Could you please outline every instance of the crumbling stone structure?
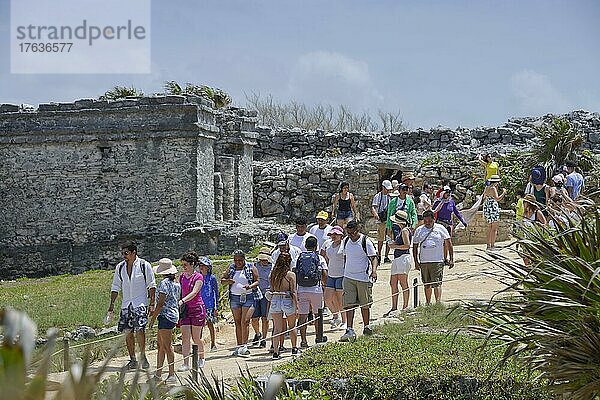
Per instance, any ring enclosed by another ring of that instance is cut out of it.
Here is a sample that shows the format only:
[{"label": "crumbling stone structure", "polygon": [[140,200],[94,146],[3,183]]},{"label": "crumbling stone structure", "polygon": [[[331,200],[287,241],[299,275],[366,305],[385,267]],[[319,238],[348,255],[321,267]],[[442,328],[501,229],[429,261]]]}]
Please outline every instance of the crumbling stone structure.
[{"label": "crumbling stone structure", "polygon": [[15,105],[0,106],[0,190],[2,202],[0,241],[0,279],[71,272],[109,266],[117,260],[119,245],[133,239],[142,245],[144,256],[153,259],[194,248],[218,249],[218,229],[202,228],[209,222],[252,217],[253,202],[251,185],[254,138],[255,113],[234,109],[217,112],[210,101],[199,97],[161,96],[108,101],[85,99],[73,103],[41,104],[35,112],[24,112]]}]

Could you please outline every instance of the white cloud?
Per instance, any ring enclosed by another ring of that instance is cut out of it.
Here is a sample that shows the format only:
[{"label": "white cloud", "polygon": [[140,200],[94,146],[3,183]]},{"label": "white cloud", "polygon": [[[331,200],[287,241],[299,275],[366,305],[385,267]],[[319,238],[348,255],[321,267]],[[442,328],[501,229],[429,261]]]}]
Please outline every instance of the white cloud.
[{"label": "white cloud", "polygon": [[570,105],[567,99],[554,86],[548,77],[532,70],[523,70],[512,75],[510,82],[513,95],[516,99],[518,108],[523,112],[535,114],[554,113],[565,112],[569,111]]},{"label": "white cloud", "polygon": [[353,59],[342,54],[323,51],[317,51],[302,55],[292,68],[288,85],[291,99],[297,100],[309,103],[328,103],[333,105],[342,104],[351,106],[357,111],[377,109],[383,102],[383,97],[374,86],[369,70],[368,64],[364,61]]}]

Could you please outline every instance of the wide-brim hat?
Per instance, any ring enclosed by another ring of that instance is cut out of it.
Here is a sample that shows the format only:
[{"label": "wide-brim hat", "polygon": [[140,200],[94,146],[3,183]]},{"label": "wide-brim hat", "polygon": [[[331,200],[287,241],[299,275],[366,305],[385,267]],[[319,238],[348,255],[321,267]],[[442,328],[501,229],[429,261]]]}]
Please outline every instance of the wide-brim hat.
[{"label": "wide-brim hat", "polygon": [[546,179],[545,172],[543,168],[544,167],[534,167],[531,173],[531,182],[534,184],[542,184],[544,183]]},{"label": "wide-brim hat", "polygon": [[177,267],[173,265],[173,263],[171,259],[167,258],[163,258],[159,260],[159,264],[154,268],[154,271],[156,275],[162,275],[177,274],[178,272]]},{"label": "wide-brim hat", "polygon": [[524,202],[527,202],[537,207],[538,206],[537,201],[534,195],[529,193],[530,194],[526,194],[523,199]]},{"label": "wide-brim hat", "polygon": [[398,210],[394,215],[390,216],[390,221],[392,221],[394,223],[401,223],[406,224],[408,216],[406,212],[401,210]]},{"label": "wide-brim hat", "polygon": [[415,177],[414,173],[410,172],[408,172],[402,177],[402,181],[409,180],[414,180],[415,178]]},{"label": "wide-brim hat", "polygon": [[260,261],[267,261],[272,264],[271,249],[268,247],[263,247],[261,248],[260,248],[257,258]]},{"label": "wide-brim hat", "polygon": [[493,175],[489,178],[489,182],[500,182],[501,180],[501,178],[499,177],[500,176],[495,174]]}]

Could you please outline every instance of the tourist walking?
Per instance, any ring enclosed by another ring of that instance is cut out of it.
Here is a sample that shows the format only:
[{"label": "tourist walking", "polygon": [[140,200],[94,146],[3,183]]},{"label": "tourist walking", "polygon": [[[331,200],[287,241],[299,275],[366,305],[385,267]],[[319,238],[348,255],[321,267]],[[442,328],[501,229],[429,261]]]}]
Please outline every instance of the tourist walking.
[{"label": "tourist walking", "polygon": [[349,182],[340,182],[339,193],[335,194],[332,203],[332,214],[336,219],[336,224],[344,228],[348,222],[354,219],[360,219],[360,217],[356,205],[355,197],[349,190]]},{"label": "tourist walking", "polygon": [[316,224],[309,229],[309,233],[317,238],[318,249],[321,249],[322,245],[328,238],[328,234],[333,227],[328,223],[328,219],[329,215],[326,211],[320,211],[316,216]]},{"label": "tourist walking", "polygon": [[407,215],[407,223],[408,227],[413,229],[417,226],[418,217],[414,200],[409,194],[410,187],[404,183],[399,185],[399,194],[396,201],[396,207],[390,215],[390,217],[398,211],[405,211]]},{"label": "tourist walking", "polygon": [[224,273],[221,283],[229,285],[229,293],[230,307],[233,315],[235,326],[236,340],[238,347],[233,353],[234,356],[243,356],[251,354],[247,345],[249,333],[249,326],[254,310],[254,300],[262,298],[262,293],[258,290],[259,282],[259,278],[257,269],[252,263],[246,262],[246,257],[244,252],[240,250],[236,250],[233,254],[234,261]]},{"label": "tourist walking", "polygon": [[502,200],[506,193],[506,189],[503,189],[500,195],[498,193],[498,188],[500,181],[500,177],[497,175],[493,175],[488,179],[489,184],[485,189],[483,195],[484,199],[483,208],[483,214],[488,224],[486,236],[486,250],[496,250],[495,243],[497,235],[498,225],[500,218],[500,208],[498,203]]},{"label": "tourist walking", "polygon": [[[388,214],[388,209],[391,198],[389,194],[392,190],[392,185],[390,180],[384,180],[381,185],[381,190],[373,197],[371,210],[372,216],[375,220],[377,224],[377,253],[378,261],[380,262],[382,258],[382,248],[386,237]],[[388,255],[389,253],[389,247],[386,242],[385,251],[385,255],[384,262],[390,262]]]},{"label": "tourist walking", "polygon": [[426,305],[431,304],[432,289],[437,303],[441,301],[442,293],[443,269],[446,264],[452,269],[454,265],[454,255],[451,237],[447,229],[440,224],[434,222],[434,216],[433,211],[425,211],[423,215],[424,217],[424,224],[416,229],[413,238],[413,258],[416,270],[420,270],[425,294]]},{"label": "tourist walking", "polygon": [[576,201],[584,189],[584,179],[582,175],[577,171],[577,165],[574,161],[568,160],[566,164],[568,174],[566,178],[565,186],[571,199]]},{"label": "tourist walking", "polygon": [[467,227],[467,223],[458,209],[457,210],[456,204],[452,198],[452,191],[450,187],[445,186],[441,198],[435,201],[432,208],[436,216],[436,223],[440,224],[446,228],[451,238],[453,234],[453,227],[452,216],[455,215],[464,226]]},{"label": "tourist walking", "polygon": [[288,235],[283,232],[279,232],[276,239],[277,247],[278,248],[274,249],[271,255],[272,263],[275,264],[280,254],[286,253],[290,255],[291,259],[291,268],[295,268],[296,261],[302,251],[301,249],[297,247],[290,244],[289,241]]},{"label": "tourist walking", "polygon": [[217,278],[213,273],[213,268],[212,263],[208,257],[204,256],[199,258],[199,271],[203,276],[203,284],[201,290],[202,299],[206,309],[206,325],[209,331],[211,344],[210,349],[211,352],[216,351],[216,341],[215,324],[217,323],[219,302],[219,290]]},{"label": "tourist walking", "polygon": [[291,270],[291,256],[287,253],[282,253],[276,261],[270,276],[270,290],[268,295],[271,297],[271,304],[270,311],[273,321],[273,334],[272,339],[273,355],[273,359],[279,359],[285,337],[282,332],[289,330],[293,354],[298,354],[297,341],[297,334],[295,326],[297,317],[296,313],[297,307],[296,276]]},{"label": "tourist walking", "polygon": [[194,252],[187,252],[181,257],[181,261],[183,270],[179,277],[179,281],[181,288],[181,298],[178,303],[180,310],[185,309],[185,312],[180,313],[179,325],[182,335],[182,347],[183,363],[178,369],[179,373],[190,370],[189,358],[191,347],[191,340],[198,346],[199,354],[199,367],[203,369],[205,362],[205,354],[204,343],[201,338],[203,328],[206,323],[206,310],[201,293],[201,291],[204,281],[203,275],[195,270],[199,265],[199,256]]},{"label": "tourist walking", "polygon": [[304,216],[300,216],[296,218],[295,223],[296,232],[289,236],[289,244],[298,248],[302,251],[306,251],[305,241],[309,237],[315,237],[307,231],[307,220]]},{"label": "tourist walking", "polygon": [[412,259],[410,255],[410,248],[412,235],[411,230],[407,225],[408,214],[404,211],[399,209],[391,218],[393,224],[392,228],[393,236],[393,240],[390,240],[390,246],[394,252],[394,259],[392,263],[390,275],[390,284],[392,296],[391,305],[391,309],[383,316],[386,317],[398,309],[398,300],[399,294],[398,283],[402,291],[403,303],[403,310],[408,307],[410,295],[408,284],[408,274],[412,265]]},{"label": "tourist walking", "polygon": [[306,324],[309,312],[316,312],[324,307],[323,294],[323,288],[326,284],[327,280],[327,264],[325,259],[317,253],[317,241],[315,237],[309,237],[306,241],[306,246],[307,250],[302,252],[297,261],[296,268],[292,270],[296,275],[297,290],[298,296],[298,322],[300,326],[301,341],[300,348],[308,348],[307,335],[307,328]]},{"label": "tourist walking", "polygon": [[[255,333],[252,344],[261,348],[266,348],[266,338],[268,334],[269,324],[268,316],[269,310],[269,302],[265,296],[263,296],[259,299],[255,299],[254,310],[251,321],[253,329]],[[259,251],[255,265],[254,265],[258,273],[259,289],[262,294],[266,293],[270,287],[269,277],[273,266],[269,247],[262,247]],[[262,323],[262,330],[259,328]]]},{"label": "tourist walking", "polygon": [[155,378],[160,381],[165,357],[167,358],[169,374],[165,381],[166,384],[177,384],[177,377],[175,376],[174,359],[174,352],[172,342],[172,336],[173,330],[179,320],[178,301],[181,296],[180,284],[176,282],[177,269],[169,258],[161,258],[155,270],[155,275],[163,278],[158,287],[156,302],[156,309],[152,312],[149,326],[153,327],[155,321],[158,319],[157,351],[157,360]]},{"label": "tourist walking", "polygon": [[359,224],[355,221],[350,221],[346,227],[348,237],[343,240],[340,250],[345,257],[344,274],[344,278],[342,282],[344,292],[343,297],[343,303],[346,310],[347,324],[347,329],[340,339],[340,341],[350,341],[356,339],[356,334],[353,327],[354,317],[354,307],[360,306],[363,323],[363,335],[369,335],[373,333],[369,326],[370,320],[370,309],[372,302],[372,290],[373,284],[377,279],[377,269],[379,265],[375,248],[371,240],[359,232]]},{"label": "tourist walking", "polygon": [[137,369],[138,365],[135,353],[135,338],[137,341],[141,356],[141,366],[144,370],[149,368],[149,364],[145,354],[145,330],[149,314],[155,311],[155,296],[156,286],[154,272],[149,262],[138,257],[136,244],[129,244],[122,247],[121,252],[124,260],[117,264],[112,280],[110,302],[107,317],[111,318],[114,311],[114,304],[120,291],[122,294],[122,300],[117,332],[125,332],[126,338],[126,344],[130,360],[128,364],[128,369],[133,370]]},{"label": "tourist walking", "polygon": [[329,308],[332,314],[331,325],[332,328],[339,328],[346,329],[346,315],[343,308],[343,288],[342,284],[344,273],[344,257],[340,250],[342,239],[344,235],[344,231],[340,226],[336,226],[328,233],[329,239],[323,244],[320,254],[325,258],[328,267],[327,276],[327,282],[324,290],[325,302]]}]

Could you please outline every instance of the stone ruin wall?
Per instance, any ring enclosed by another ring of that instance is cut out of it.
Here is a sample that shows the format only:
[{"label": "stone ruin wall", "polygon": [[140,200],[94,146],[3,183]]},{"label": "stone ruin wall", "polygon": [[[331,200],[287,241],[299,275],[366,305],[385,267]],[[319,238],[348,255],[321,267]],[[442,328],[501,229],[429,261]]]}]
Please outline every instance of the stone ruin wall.
[{"label": "stone ruin wall", "polygon": [[[500,127],[465,129],[434,128],[428,131],[419,130],[392,134],[384,134],[369,132],[335,132],[331,133],[259,127],[258,146],[255,150],[254,177],[254,206],[255,216],[275,216],[289,222],[301,214],[311,219],[320,210],[331,211],[331,199],[342,179],[348,181],[352,192],[355,196],[362,219],[367,218],[366,230],[374,228],[374,221],[370,219],[370,203],[382,179],[389,178],[391,174],[401,175],[409,171],[417,174],[416,185],[421,186],[424,181],[437,184],[441,178],[448,178],[456,188],[455,195],[457,202],[465,201],[465,206],[471,206],[477,193],[472,190],[474,172],[481,174],[481,168],[476,160],[477,154],[490,151],[504,154],[531,146],[534,135],[534,127],[550,122],[554,116],[548,115],[541,118],[514,118]],[[586,138],[585,146],[600,153],[600,114],[575,111],[564,116],[582,131]],[[485,243],[485,222],[481,215],[477,215],[471,226],[457,235],[456,240],[457,244],[472,243]],[[512,211],[502,212],[502,219],[498,240],[507,239],[511,229]],[[426,160],[440,158],[445,160],[443,164]]]},{"label": "stone ruin wall", "polygon": [[[190,249],[211,253],[234,250],[238,244],[250,246],[248,236],[242,231],[238,238],[220,235],[231,228],[230,220],[251,218],[253,213],[252,189],[246,184],[252,181],[252,153],[256,113],[234,108],[217,112],[210,101],[198,97],[160,96],[115,101],[79,100],[72,103],[42,104],[33,112],[24,112],[18,106],[0,105],[0,189],[2,201],[0,223],[4,228],[0,233],[0,279],[64,273],[75,273],[94,268],[111,268],[119,258],[118,249],[122,243],[132,240],[141,244],[141,254],[151,260],[166,256],[175,257]],[[223,201],[223,196],[235,196],[234,202]],[[262,230],[276,230],[267,224]],[[229,204],[224,212],[222,204]]]}]

